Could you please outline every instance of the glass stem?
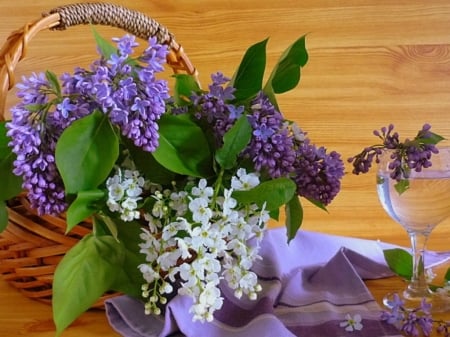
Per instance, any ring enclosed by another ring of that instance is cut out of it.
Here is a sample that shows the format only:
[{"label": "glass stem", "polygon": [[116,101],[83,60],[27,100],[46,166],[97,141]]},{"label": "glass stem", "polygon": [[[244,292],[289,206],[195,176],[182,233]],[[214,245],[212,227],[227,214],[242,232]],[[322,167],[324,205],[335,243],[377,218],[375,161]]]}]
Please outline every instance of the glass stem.
[{"label": "glass stem", "polygon": [[413,271],[411,280],[405,292],[405,298],[414,299],[426,297],[430,295],[430,290],[427,283],[425,271],[425,260],[424,260],[427,242],[430,232],[409,232],[412,250],[413,266]]}]

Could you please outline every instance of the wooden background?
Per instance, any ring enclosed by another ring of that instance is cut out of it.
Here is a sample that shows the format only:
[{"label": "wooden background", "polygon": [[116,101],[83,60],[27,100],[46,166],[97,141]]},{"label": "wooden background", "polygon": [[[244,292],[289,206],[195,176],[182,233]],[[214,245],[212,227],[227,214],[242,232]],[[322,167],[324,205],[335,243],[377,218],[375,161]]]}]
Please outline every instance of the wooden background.
[{"label": "wooden background", "polygon": [[[372,134],[373,130],[393,122],[403,137],[413,137],[425,122],[430,123],[436,133],[450,139],[450,0],[444,0],[181,0],[118,0],[114,3],[144,12],[169,28],[199,70],[201,83],[207,87],[212,72],[221,71],[231,76],[248,46],[269,37],[268,50],[268,67],[273,66],[283,50],[301,35],[306,34],[310,59],[303,71],[300,86],[293,91],[278,97],[281,109],[287,118],[297,121],[315,143],[340,152],[344,160],[377,140]],[[402,228],[387,217],[378,202],[373,175],[352,176],[350,166],[346,163],[347,173],[342,182],[342,191],[325,213],[304,202],[305,210],[304,229],[387,241],[407,245],[409,240]],[[51,69],[56,72],[71,71],[75,65],[87,66],[96,55],[90,28],[84,26],[71,28],[63,32],[42,32],[30,43],[27,56],[18,66],[16,76]],[[40,13],[65,2],[54,0],[0,0],[0,44],[15,29],[40,17]],[[450,219],[441,224],[431,236],[429,247],[436,249],[450,249]],[[98,29],[105,36],[120,36],[124,32],[108,29]],[[14,94],[10,92],[7,105],[15,103]]]}]

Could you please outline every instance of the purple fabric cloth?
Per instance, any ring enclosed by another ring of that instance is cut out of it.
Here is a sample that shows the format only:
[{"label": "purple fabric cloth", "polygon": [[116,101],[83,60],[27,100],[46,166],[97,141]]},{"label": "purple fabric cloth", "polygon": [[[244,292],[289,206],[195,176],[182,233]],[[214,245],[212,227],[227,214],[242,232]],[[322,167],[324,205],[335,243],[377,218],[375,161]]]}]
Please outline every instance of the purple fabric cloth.
[{"label": "purple fabric cloth", "polygon": [[[148,316],[144,314],[143,303],[126,296],[117,297],[106,301],[106,313],[111,326],[124,337],[164,337],[168,336],[205,337],[289,337],[303,336],[308,337],[321,336],[339,337],[353,334],[338,325],[345,320],[346,314],[362,316],[363,329],[360,334],[366,337],[400,336],[399,332],[391,325],[381,322],[379,318],[381,309],[375,301],[364,283],[362,279],[376,279],[393,275],[385,264],[382,250],[395,246],[375,241],[337,236],[305,231],[300,231],[294,240],[287,244],[285,231],[281,228],[268,230],[263,241],[260,255],[264,258],[256,262],[253,269],[259,276],[263,291],[255,302],[244,298],[237,300],[226,286],[221,287],[225,299],[223,308],[215,314],[215,320],[210,323],[193,322],[189,310],[191,298],[177,295],[167,306],[165,317]],[[430,257],[431,264],[447,259],[450,256],[435,255]]]}]

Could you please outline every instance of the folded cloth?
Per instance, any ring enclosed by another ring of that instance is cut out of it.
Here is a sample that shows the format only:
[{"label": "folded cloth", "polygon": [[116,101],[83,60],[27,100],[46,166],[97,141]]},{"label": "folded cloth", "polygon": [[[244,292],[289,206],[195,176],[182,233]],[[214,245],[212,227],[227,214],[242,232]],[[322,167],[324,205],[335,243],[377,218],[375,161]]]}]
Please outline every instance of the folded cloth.
[{"label": "folded cloth", "polygon": [[[255,262],[253,270],[258,276],[263,289],[255,302],[243,297],[239,299],[235,298],[232,290],[225,285],[221,286],[224,302],[222,309],[216,312],[214,320],[210,323],[193,322],[189,311],[192,301],[189,297],[177,295],[167,305],[164,317],[145,315],[143,305],[140,301],[123,295],[106,301],[106,313],[111,326],[121,335],[127,337],[164,337],[168,336],[205,337],[268,337],[323,336],[338,337],[352,334],[339,324],[347,320],[346,316],[359,314],[362,319],[363,329],[360,333],[366,337],[401,336],[395,327],[379,320],[381,309],[365,285],[362,279],[376,279],[393,275],[384,262],[383,249],[396,247],[388,244],[369,240],[336,236],[301,230],[291,242],[287,245],[285,229],[281,228],[268,230],[262,242],[260,253],[262,259]],[[430,256],[432,265],[450,258],[450,253],[444,256],[435,254]]]}]

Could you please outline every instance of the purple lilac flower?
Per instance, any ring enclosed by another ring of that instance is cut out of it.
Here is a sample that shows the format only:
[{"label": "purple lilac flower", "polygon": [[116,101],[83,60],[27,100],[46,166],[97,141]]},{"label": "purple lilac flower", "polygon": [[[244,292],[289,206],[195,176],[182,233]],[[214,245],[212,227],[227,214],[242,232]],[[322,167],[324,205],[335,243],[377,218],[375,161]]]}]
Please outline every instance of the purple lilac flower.
[{"label": "purple lilac flower", "polygon": [[297,193],[306,198],[321,202],[324,205],[328,205],[338,193],[340,189],[340,180],[344,174],[344,166],[339,153],[333,151],[327,155],[325,147],[318,148],[310,143],[309,139],[305,139],[298,147],[296,160],[294,164],[295,172],[294,180],[297,185]]},{"label": "purple lilac flower", "polygon": [[260,92],[252,102],[249,120],[253,130],[252,138],[243,155],[252,158],[255,170],[260,171],[266,171],[271,178],[290,177],[294,180],[297,186],[297,194],[304,197],[318,201],[325,205],[329,204],[340,191],[340,180],[344,173],[344,166],[339,154],[335,152],[327,154],[325,148],[317,148],[306,139],[303,133],[297,135],[294,127],[285,121],[282,115],[270,101],[265,94]]},{"label": "purple lilac flower", "polygon": [[[298,187],[298,194],[319,201],[327,206],[339,191],[344,168],[339,154],[335,152],[328,155],[324,148],[317,149],[308,142],[304,142],[304,134],[299,135],[300,130],[296,130],[287,122],[265,94],[261,92],[251,101],[248,119],[253,131],[251,139],[247,147],[240,155],[241,159],[250,158],[256,171],[265,173],[272,178],[289,177],[294,179]],[[191,99],[195,108],[194,115],[210,125],[216,141],[216,146],[221,146],[224,134],[243,113],[243,107],[230,105],[227,102],[233,99],[234,88],[229,86],[222,86],[230,80],[218,72],[212,76],[212,83],[209,87],[209,92],[192,95]]]},{"label": "purple lilac flower", "polygon": [[[112,122],[120,127],[123,135],[131,139],[135,145],[147,151],[154,151],[158,145],[158,128],[157,121],[165,111],[165,102],[169,97],[167,82],[155,78],[156,73],[162,70],[169,47],[158,44],[155,38],[151,38],[142,58],[131,66],[128,59],[136,44],[133,37],[127,35],[122,38],[114,40],[118,43],[118,54],[112,54],[108,61],[102,58],[92,63],[89,70],[76,68],[73,75],[65,74],[61,77],[62,85],[62,93],[53,92],[52,87],[44,74],[33,74],[18,84],[20,103],[12,109],[12,121],[7,123],[8,135],[11,139],[10,145],[17,157],[14,163],[14,173],[23,177],[23,186],[28,192],[28,197],[32,207],[37,209],[39,214],[58,214],[64,211],[67,207],[62,179],[57,169],[54,155],[57,141],[63,131],[74,121],[98,110],[108,114]],[[46,104],[52,100],[57,103]]]},{"label": "purple lilac flower", "polygon": [[124,37],[118,38],[116,37],[112,38],[112,41],[117,43],[118,50],[120,55],[124,55],[128,58],[128,55],[132,54],[135,47],[139,45],[135,40],[135,36],[129,35],[125,35]]},{"label": "purple lilac flower", "polygon": [[193,103],[196,108],[195,117],[200,120],[206,121],[211,127],[217,146],[221,146],[223,142],[223,136],[231,127],[234,123],[242,114],[244,110],[244,106],[235,106],[226,102],[234,100],[234,88],[230,86],[224,86],[230,79],[219,72],[211,76],[212,82],[209,86],[209,92],[206,92],[198,94],[194,93],[191,98]]},{"label": "purple lilac flower", "polygon": [[[44,73],[32,73],[30,77],[22,76],[22,82],[17,84],[16,86],[19,90],[16,97],[20,98],[24,106],[30,104],[43,104],[47,102],[48,98],[43,89],[52,89],[46,78]],[[20,118],[20,116],[16,116],[16,118]]]},{"label": "purple lilac flower", "polygon": [[294,139],[285,123],[282,115],[275,107],[264,93],[260,92],[251,103],[251,113],[248,117],[251,126],[253,130],[251,140],[243,155],[252,158],[255,170],[260,171],[266,171],[271,178],[286,177],[294,170],[294,163],[296,159],[296,154],[294,146]]},{"label": "purple lilac flower", "polygon": [[[53,126],[45,123],[45,113],[37,112],[31,112],[25,108],[23,102],[11,109],[12,115],[12,120],[5,125],[8,129],[7,134],[11,139],[9,145],[17,156],[14,162],[14,174],[24,177],[22,187],[28,191],[28,198],[32,208],[36,209],[39,215],[46,214],[58,214],[64,211],[66,207],[64,188],[61,178],[57,170],[55,161],[54,152],[57,138],[61,132],[57,133],[52,133]],[[31,104],[34,91],[35,93],[36,101],[41,101],[40,87],[27,87],[24,83],[21,87],[22,94],[27,96],[27,101]],[[43,84],[44,89],[48,89],[47,85]]]},{"label": "purple lilac flower", "polygon": [[408,178],[411,170],[414,170],[419,173],[423,168],[427,168],[431,166],[431,155],[439,152],[436,146],[437,141],[432,141],[436,135],[430,131],[431,127],[429,124],[424,124],[422,128],[418,133],[415,138],[411,140],[407,139],[402,143],[397,132],[393,132],[394,127],[391,123],[388,128],[382,127],[380,131],[376,130],[372,133],[380,139],[383,143],[367,147],[363,151],[357,155],[348,159],[348,162],[353,164],[353,174],[367,173],[371,167],[374,160],[377,164],[379,161],[379,157],[382,153],[384,149],[388,149],[393,150],[389,167],[391,171],[391,178],[398,181]]},{"label": "purple lilac flower", "polygon": [[443,335],[443,337],[450,337],[450,322],[439,322],[437,329],[436,329],[439,334]]},{"label": "purple lilac flower", "polygon": [[139,59],[140,64],[134,63],[135,67],[130,67],[130,55],[136,45],[133,36],[126,35],[120,39],[116,39],[118,50],[118,54],[112,54],[108,60],[103,59],[95,62],[91,65],[90,70],[78,69],[72,77],[68,76],[64,77],[64,87],[66,92],[74,94],[76,106],[87,102],[91,111],[98,109],[108,114],[112,123],[118,125],[123,135],[132,140],[136,146],[150,152],[155,150],[159,144],[159,138],[157,121],[165,111],[165,101],[170,97],[167,82],[156,78],[156,73],[163,70],[164,65],[168,51],[168,47],[158,44],[155,38],[150,38],[148,47]]},{"label": "purple lilac flower", "polygon": [[69,98],[67,97],[65,98],[64,98],[62,102],[57,105],[57,109],[60,111],[61,115],[61,117],[66,118],[68,118],[69,114],[74,111],[77,110],[77,106],[76,105],[71,103]]},{"label": "purple lilac flower", "polygon": [[432,317],[430,312],[431,310],[431,304],[427,303],[425,299],[422,299],[419,307],[411,309],[407,309],[404,307],[404,303],[397,294],[394,294],[394,300],[390,303],[391,307],[391,311],[383,311],[380,318],[381,320],[394,325],[407,336],[415,337],[421,335],[426,336],[430,336],[432,332],[434,324],[438,324],[436,329],[438,333],[445,334],[444,337],[448,337],[448,329],[449,323],[439,320],[435,321]]}]

